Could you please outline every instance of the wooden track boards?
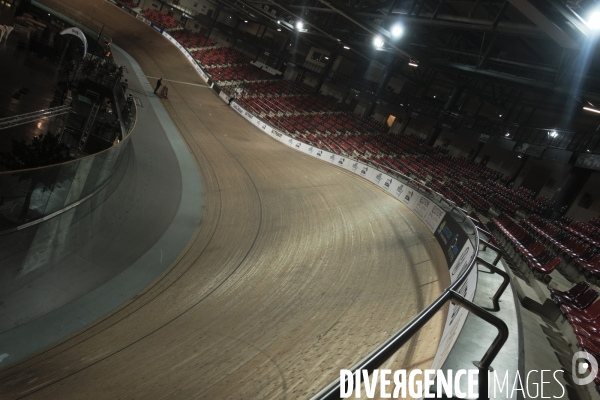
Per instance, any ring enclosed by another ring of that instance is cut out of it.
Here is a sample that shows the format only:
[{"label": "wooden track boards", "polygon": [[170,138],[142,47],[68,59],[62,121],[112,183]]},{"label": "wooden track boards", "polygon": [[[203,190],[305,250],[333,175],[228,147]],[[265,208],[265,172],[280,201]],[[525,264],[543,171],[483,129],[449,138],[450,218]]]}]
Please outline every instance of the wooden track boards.
[{"label": "wooden track boards", "polygon": [[[169,100],[163,102],[197,162],[202,179],[204,202],[201,223],[188,247],[166,273],[137,298],[89,328],[19,364],[0,372],[0,398],[81,399],[101,398],[112,399],[200,398],[209,399],[306,399],[339,374],[339,370],[353,365],[431,302],[449,284],[444,256],[430,232],[410,210],[375,186],[347,172],[294,151],[255,129],[207,88],[169,82]],[[183,55],[158,33],[108,2],[100,0],[70,0],[67,5],[103,24],[115,42],[137,60],[146,74],[184,82],[203,84]],[[428,368],[436,350],[445,317],[442,312],[388,363],[389,368]],[[67,4],[47,0],[43,3],[59,9]]]}]

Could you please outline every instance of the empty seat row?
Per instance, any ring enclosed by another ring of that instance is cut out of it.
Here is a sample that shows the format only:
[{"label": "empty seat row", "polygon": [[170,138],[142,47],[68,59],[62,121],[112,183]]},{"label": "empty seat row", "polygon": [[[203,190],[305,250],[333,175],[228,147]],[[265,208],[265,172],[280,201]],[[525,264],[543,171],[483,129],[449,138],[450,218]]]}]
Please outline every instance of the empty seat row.
[{"label": "empty seat row", "polygon": [[211,74],[212,79],[220,83],[224,83],[228,81],[253,80],[259,80],[274,79],[273,75],[250,64],[245,65],[225,66],[204,69],[210,76]]},{"label": "empty seat row", "polygon": [[143,16],[148,19],[163,29],[168,29],[179,28],[183,27],[182,22],[176,20],[170,15],[165,14],[153,9],[149,8],[142,11]]},{"label": "empty seat row", "polygon": [[194,33],[188,30],[181,30],[173,31],[171,34],[172,37],[177,40],[180,44],[186,48],[192,48],[207,47],[214,46],[215,42],[205,37],[204,34],[205,30],[203,29],[199,32]]},{"label": "empty seat row", "polygon": [[136,7],[135,3],[131,0],[117,0],[117,3],[126,7],[130,9],[132,9]]},{"label": "empty seat row", "polygon": [[600,277],[600,255],[597,248],[584,241],[564,230],[558,225],[537,215],[530,215],[528,218],[523,220],[523,224],[543,238],[568,257],[576,266],[580,268],[586,273],[595,277]]},{"label": "empty seat row", "polygon": [[[586,352],[588,357],[593,358],[600,365],[600,301],[597,301],[599,293],[595,290],[590,288],[589,282],[579,282],[569,290],[562,291],[548,287],[552,298],[560,305],[561,310],[567,318],[575,336],[579,347]],[[598,371],[594,381],[597,391],[600,391],[600,371]]]},{"label": "empty seat row", "polygon": [[232,64],[248,64],[252,59],[251,57],[240,51],[230,48],[215,48],[199,50],[192,52],[193,57],[198,60],[200,64],[206,67],[217,66]]},{"label": "empty seat row", "polygon": [[517,222],[507,215],[503,214],[497,218],[491,220],[503,237],[506,238],[520,256],[534,271],[544,274],[549,274],[553,272],[562,260],[549,250],[546,245],[539,241]]}]

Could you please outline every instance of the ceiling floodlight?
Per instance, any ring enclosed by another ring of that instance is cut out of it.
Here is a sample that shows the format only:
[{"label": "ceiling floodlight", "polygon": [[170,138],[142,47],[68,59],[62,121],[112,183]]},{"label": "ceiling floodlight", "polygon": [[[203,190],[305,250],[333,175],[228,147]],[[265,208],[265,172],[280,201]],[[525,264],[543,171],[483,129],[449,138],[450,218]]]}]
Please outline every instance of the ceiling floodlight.
[{"label": "ceiling floodlight", "polygon": [[596,113],[600,113],[600,110],[588,107],[583,107],[584,110],[590,111]]},{"label": "ceiling floodlight", "polygon": [[392,27],[391,32],[393,38],[399,38],[403,35],[404,31],[404,27],[399,24],[397,24]]},{"label": "ceiling floodlight", "polygon": [[384,40],[380,37],[382,36],[376,36],[373,41],[375,48],[379,49],[383,48],[384,44]]},{"label": "ceiling floodlight", "polygon": [[418,67],[419,65],[418,66],[418,61],[411,59],[410,59],[408,63],[409,66],[414,67]]},{"label": "ceiling floodlight", "polygon": [[590,29],[595,30],[600,30],[600,11],[594,11],[590,16],[587,21],[587,24]]},{"label": "ceiling floodlight", "polygon": [[555,131],[550,131],[552,132],[548,132],[548,135],[553,138],[556,138],[558,135],[559,134]]},{"label": "ceiling floodlight", "polygon": [[343,46],[343,48],[347,50],[351,48],[347,46]]},{"label": "ceiling floodlight", "polygon": [[299,32],[300,31],[304,29],[304,25],[302,21],[297,21],[296,24],[296,28]]}]

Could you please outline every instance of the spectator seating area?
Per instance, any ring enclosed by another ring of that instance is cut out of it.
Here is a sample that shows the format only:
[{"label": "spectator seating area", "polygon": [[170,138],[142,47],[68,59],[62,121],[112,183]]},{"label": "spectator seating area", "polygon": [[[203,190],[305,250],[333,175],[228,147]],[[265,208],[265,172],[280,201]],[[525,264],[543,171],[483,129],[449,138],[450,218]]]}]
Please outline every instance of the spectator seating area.
[{"label": "spectator seating area", "polygon": [[553,245],[559,253],[562,253],[566,261],[569,261],[591,279],[596,281],[600,276],[600,255],[596,246],[588,242],[578,235],[573,234],[563,226],[558,223],[556,224],[537,215],[533,214],[523,221],[523,223],[545,240]]},{"label": "spectator seating area", "polygon": [[[600,301],[597,301],[599,293],[590,287],[589,283],[585,282],[579,282],[570,289],[566,291],[561,291],[548,287],[551,296],[560,307],[562,312],[566,317],[575,335],[578,347],[587,352],[587,357],[593,357],[600,365]],[[600,393],[600,372],[599,370],[594,380],[596,386],[596,390]]]},{"label": "spectator seating area", "polygon": [[347,104],[338,103],[338,100],[330,96],[316,95],[309,95],[307,96],[290,96],[268,97],[256,97],[252,98],[246,97],[240,97],[238,102],[245,108],[250,110],[258,116],[262,118],[277,116],[293,113],[307,113],[316,112],[320,113],[338,111],[349,111]]},{"label": "spectator seating area", "polygon": [[[208,68],[217,66],[246,64],[253,60],[251,57],[237,50],[230,48],[213,48],[211,49],[200,50],[192,52],[192,54],[204,67]],[[272,75],[268,76],[272,78]]]},{"label": "spectator seating area", "polygon": [[180,44],[187,48],[197,48],[214,46],[216,43],[211,40],[207,38],[203,35],[203,31],[195,33],[193,33],[187,30],[178,30],[171,33],[171,36],[177,40]]},{"label": "spectator seating area", "polygon": [[[430,177],[448,181],[443,190],[448,194],[453,191],[452,199],[458,204],[468,203],[479,212],[487,213],[491,211],[513,215],[519,212],[526,214],[543,214],[552,204],[550,200],[523,188],[516,190],[507,188],[500,173],[466,159],[449,156],[442,147],[432,148],[421,143],[410,149],[410,154],[406,154],[408,149],[396,149],[389,137],[378,136],[387,131],[387,126],[376,121],[365,119],[351,112],[347,104],[339,102],[336,98],[313,94],[314,88],[299,82],[280,80],[250,64],[234,65],[249,59],[240,52],[230,49],[209,49],[195,53],[196,58],[207,68],[213,79],[220,83],[229,96],[235,90],[239,104],[278,129],[307,143],[317,145],[322,144],[332,151],[363,158],[368,161],[376,161],[388,154],[397,161],[395,167],[425,181]],[[413,159],[399,160],[414,154]],[[220,66],[210,68],[211,64]],[[371,135],[368,139],[363,135]],[[366,143],[373,148],[367,148]]]},{"label": "spectator seating area", "polygon": [[163,29],[167,30],[168,29],[178,28],[182,28],[183,24],[179,21],[175,20],[173,17],[162,13],[156,10],[148,8],[150,9],[144,9],[142,12],[143,16],[148,19]]},{"label": "spectator seating area", "polygon": [[306,84],[288,80],[267,80],[269,81],[253,82],[247,82],[240,85],[236,86],[237,93],[244,97],[254,97],[261,96],[259,97],[282,96],[307,95],[314,93],[314,88]]},{"label": "spectator seating area", "polygon": [[535,273],[547,275],[553,272],[563,260],[556,256],[547,245],[543,243],[530,233],[523,226],[506,214],[502,214],[497,218],[492,219],[492,223],[497,229],[501,242],[513,250],[513,255],[521,258]]},{"label": "spectator seating area", "polygon": [[591,245],[598,247],[600,247],[600,228],[595,225],[593,221],[588,222],[574,221],[570,220],[568,223],[560,222],[561,227],[566,230],[575,235],[579,237]]},{"label": "spectator seating area", "polygon": [[212,79],[222,84],[228,81],[257,80],[263,80],[272,79],[273,75],[250,64],[245,65],[221,66],[211,68],[207,67],[205,71],[212,77]]},{"label": "spectator seating area", "polygon": [[[303,134],[314,133],[346,133],[344,134],[352,133],[383,132],[382,125],[378,122],[372,119],[365,119],[353,113],[337,112],[339,113],[299,115],[281,116],[275,116],[271,118],[265,118],[274,126],[283,131],[295,136],[299,133]],[[301,136],[298,140],[302,140]]]}]

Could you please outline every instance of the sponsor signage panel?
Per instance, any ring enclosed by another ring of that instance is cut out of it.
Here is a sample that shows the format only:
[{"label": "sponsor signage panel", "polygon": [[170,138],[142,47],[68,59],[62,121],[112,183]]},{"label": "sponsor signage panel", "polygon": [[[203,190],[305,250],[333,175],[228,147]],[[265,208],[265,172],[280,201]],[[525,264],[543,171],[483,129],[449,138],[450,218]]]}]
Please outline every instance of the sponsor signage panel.
[{"label": "sponsor signage panel", "polygon": [[446,214],[437,228],[434,232],[434,236],[438,242],[444,253],[448,266],[452,266],[468,239],[462,227],[448,214]]},{"label": "sponsor signage panel", "polygon": [[[162,29],[158,26],[153,23],[150,22],[149,25],[159,33],[162,34],[164,33]],[[148,23],[147,21],[146,23]]]},{"label": "sponsor signage panel", "polygon": [[220,96],[224,101],[228,102],[229,100],[229,98],[225,92],[221,90],[219,94],[219,98]]},{"label": "sponsor signage panel", "polygon": [[[432,363],[431,369],[440,369],[444,363],[453,347],[465,323],[469,313],[466,309],[462,308],[458,304],[450,303],[449,309],[442,336],[436,354]],[[458,290],[458,293],[470,301],[473,299],[477,283],[477,268],[473,268],[468,277]],[[468,246],[471,245],[469,240]]]},{"label": "sponsor signage panel", "polygon": [[382,182],[384,182],[386,178],[390,177],[386,174],[382,172],[378,171],[375,175],[374,180],[375,178],[375,182],[374,183],[378,185],[380,187],[382,187]]},{"label": "sponsor signage panel", "polygon": [[413,208],[413,212],[423,221],[425,220],[425,217],[433,204],[433,201],[426,197],[421,195],[416,201]]},{"label": "sponsor signage panel", "polygon": [[393,188],[397,185],[398,181],[392,177],[386,174],[380,183],[380,186],[386,191],[391,193]]},{"label": "sponsor signage panel", "polygon": [[445,215],[445,211],[444,211],[436,204],[432,202],[431,206],[423,219],[423,221],[432,233],[437,229],[441,222],[441,221]]},{"label": "sponsor signage panel", "polygon": [[407,206],[412,210],[414,209],[415,203],[419,200],[421,196],[416,190],[409,186],[404,184],[402,184],[402,194],[400,197],[401,202],[405,204]]}]

